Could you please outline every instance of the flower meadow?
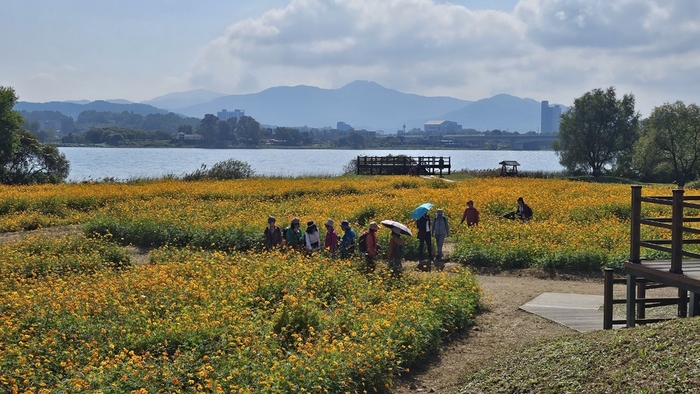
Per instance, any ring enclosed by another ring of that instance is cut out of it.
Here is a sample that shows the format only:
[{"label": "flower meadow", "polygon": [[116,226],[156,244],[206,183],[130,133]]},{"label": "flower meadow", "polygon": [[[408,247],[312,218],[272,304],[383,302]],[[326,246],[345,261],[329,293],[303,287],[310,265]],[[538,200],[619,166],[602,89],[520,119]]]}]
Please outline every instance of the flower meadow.
[{"label": "flower meadow", "polygon": [[[394,219],[413,226],[410,213],[420,203],[432,202],[450,218],[452,259],[468,264],[505,268],[529,267],[595,269],[618,263],[628,252],[630,186],[536,179],[486,178],[456,182],[405,177],[344,177],[190,182],[167,180],[119,184],[71,184],[23,187],[0,186],[0,230],[7,232],[80,223],[84,233],[57,237],[29,236],[0,244],[0,391],[15,392],[373,392],[390,387],[395,376],[421,363],[449,337],[472,324],[474,316],[487,307],[476,277],[465,267],[454,272],[410,273],[394,279],[384,270],[363,274],[361,257],[340,261],[323,253],[312,255],[260,250],[261,235],[268,215],[276,216],[281,226],[296,216],[304,221],[349,220],[358,233],[371,221]],[[526,224],[501,218],[501,214],[513,210],[519,195],[534,209],[534,219]],[[481,212],[481,223],[473,229],[458,225],[466,201],[470,198]],[[135,264],[127,246],[152,247],[148,264]],[[644,195],[669,195],[669,187],[644,187]],[[415,255],[417,241],[407,237],[407,256]],[[660,205],[657,212],[644,211],[645,216],[669,215]],[[389,230],[379,231],[380,243],[388,244]]]}]

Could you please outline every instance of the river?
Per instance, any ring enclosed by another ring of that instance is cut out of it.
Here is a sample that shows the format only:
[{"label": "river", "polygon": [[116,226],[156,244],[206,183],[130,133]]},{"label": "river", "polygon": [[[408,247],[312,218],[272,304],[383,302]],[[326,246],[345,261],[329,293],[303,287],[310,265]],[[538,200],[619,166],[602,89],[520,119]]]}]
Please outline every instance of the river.
[{"label": "river", "polygon": [[97,181],[109,178],[120,180],[160,177],[167,175],[181,176],[197,169],[203,164],[210,166],[215,163],[233,158],[249,163],[257,175],[279,176],[328,175],[340,175],[347,164],[359,155],[376,156],[394,155],[421,156],[450,156],[453,170],[468,169],[473,170],[499,168],[498,162],[505,160],[515,160],[519,162],[521,171],[559,171],[563,170],[554,151],[507,151],[477,150],[370,150],[300,149],[208,149],[186,148],[107,148],[85,147],[59,147],[60,152],[64,153],[71,166],[68,182],[76,182],[92,180]]}]

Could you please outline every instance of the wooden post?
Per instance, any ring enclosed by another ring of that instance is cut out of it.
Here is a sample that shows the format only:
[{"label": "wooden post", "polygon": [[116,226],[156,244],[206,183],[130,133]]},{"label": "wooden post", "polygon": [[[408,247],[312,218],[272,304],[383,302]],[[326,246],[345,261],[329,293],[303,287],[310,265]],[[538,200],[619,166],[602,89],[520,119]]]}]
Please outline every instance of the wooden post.
[{"label": "wooden post", "polygon": [[689,312],[689,317],[693,317],[700,316],[700,294],[692,292],[690,293]]},{"label": "wooden post", "polygon": [[683,318],[687,317],[688,313],[688,293],[686,290],[682,289],[678,289],[678,296],[679,300],[678,307],[678,317]]},{"label": "wooden post", "polygon": [[356,162],[356,175],[359,175],[360,173],[360,157],[358,154]]},{"label": "wooden post", "polygon": [[626,312],[626,327],[629,328],[635,327],[636,322],[635,317],[635,313],[636,299],[635,295],[636,281],[636,276],[627,273],[627,289]]},{"label": "wooden post", "polygon": [[638,185],[631,185],[631,197],[630,238],[630,263],[640,264],[640,232],[641,210],[641,198],[642,186]]},{"label": "wooden post", "polygon": [[670,273],[683,274],[682,267],[683,233],[683,198],[684,190],[680,189],[673,190],[672,211],[672,241],[671,266]]},{"label": "wooden post", "polygon": [[603,329],[612,329],[613,311],[613,276],[614,270],[611,268],[605,268],[604,273],[604,301],[603,310],[604,314],[603,319]]},{"label": "wooden post", "polygon": [[[646,283],[648,282],[642,280],[637,282],[637,299],[646,299]],[[637,304],[637,320],[645,319],[645,309],[646,305],[644,301]]]}]

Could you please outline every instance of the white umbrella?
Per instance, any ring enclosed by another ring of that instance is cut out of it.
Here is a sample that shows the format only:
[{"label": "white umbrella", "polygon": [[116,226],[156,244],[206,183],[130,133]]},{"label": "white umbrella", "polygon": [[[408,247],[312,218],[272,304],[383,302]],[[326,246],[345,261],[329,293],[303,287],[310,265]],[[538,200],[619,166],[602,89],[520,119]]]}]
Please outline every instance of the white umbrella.
[{"label": "white umbrella", "polygon": [[403,234],[407,235],[412,236],[412,233],[408,227],[403,224],[402,223],[391,220],[384,220],[380,223],[386,227],[393,229],[395,228],[399,230]]}]

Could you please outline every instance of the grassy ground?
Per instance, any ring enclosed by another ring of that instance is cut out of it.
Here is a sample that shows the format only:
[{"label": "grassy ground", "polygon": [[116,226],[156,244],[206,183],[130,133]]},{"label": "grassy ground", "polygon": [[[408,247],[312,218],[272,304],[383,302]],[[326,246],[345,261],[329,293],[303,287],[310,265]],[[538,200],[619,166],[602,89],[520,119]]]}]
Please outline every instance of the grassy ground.
[{"label": "grassy ground", "polygon": [[632,329],[609,331],[598,331],[579,336],[567,337],[530,348],[499,360],[469,377],[469,381],[459,393],[620,393],[628,392],[641,393],[696,393],[700,384],[700,339],[697,334],[700,329],[700,318],[678,320]]}]

